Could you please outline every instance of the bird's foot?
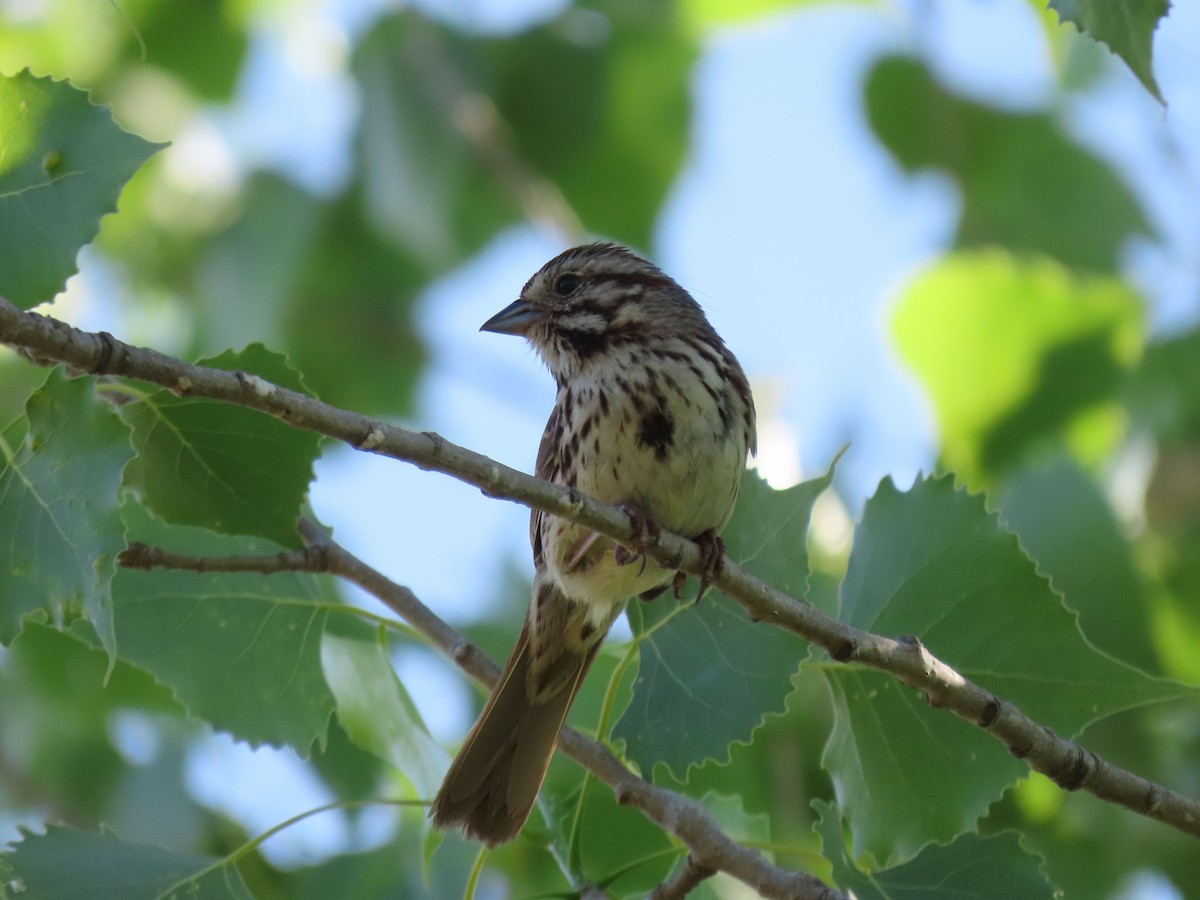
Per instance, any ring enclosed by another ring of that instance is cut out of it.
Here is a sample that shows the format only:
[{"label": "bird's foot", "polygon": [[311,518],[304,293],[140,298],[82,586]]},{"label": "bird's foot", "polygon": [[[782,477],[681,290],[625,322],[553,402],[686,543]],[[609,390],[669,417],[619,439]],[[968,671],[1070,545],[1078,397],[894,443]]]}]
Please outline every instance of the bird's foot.
[{"label": "bird's foot", "polygon": [[[694,602],[698,603],[711,585],[720,575],[724,567],[725,551],[725,543],[714,530],[710,529],[693,539],[700,549],[701,557],[700,587]],[[686,581],[686,572],[678,571],[673,579],[672,586],[676,599],[682,599],[681,593]]]},{"label": "bird's foot", "polygon": [[658,523],[644,512],[641,508],[631,503],[623,503],[618,506],[630,519],[632,534],[627,544],[618,544],[614,550],[614,561],[621,566],[629,565],[640,559],[641,563],[640,575],[645,571],[648,549],[657,542],[661,529]]}]

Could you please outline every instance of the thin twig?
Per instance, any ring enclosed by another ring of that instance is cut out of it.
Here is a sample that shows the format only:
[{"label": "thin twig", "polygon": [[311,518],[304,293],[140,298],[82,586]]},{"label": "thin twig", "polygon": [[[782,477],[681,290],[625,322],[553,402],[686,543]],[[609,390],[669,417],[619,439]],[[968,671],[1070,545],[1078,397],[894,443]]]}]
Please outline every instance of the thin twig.
[{"label": "thin twig", "polygon": [[146,570],[161,568],[191,571],[200,573],[219,572],[271,574],[283,572],[327,572],[327,563],[321,557],[319,548],[313,547],[300,550],[261,556],[237,556],[215,557],[196,556],[174,553],[161,548],[136,542],[127,546],[118,556],[118,564],[127,569]]},{"label": "thin twig", "polygon": [[[184,363],[155,351],[126,345],[106,333],[88,333],[41,315],[24,312],[0,298],[0,342],[26,349],[31,358],[63,362],[94,374],[119,375],[160,385],[177,393],[205,397],[256,409],[296,426],[331,437],[355,447],[443,473],[478,487],[489,496],[511,500],[579,523],[621,542],[628,542],[634,533],[627,514],[570,489],[534,478],[430,433],[412,432],[328,405],[244,372],[231,372]],[[712,584],[744,608],[753,620],[772,623],[822,647],[837,662],[853,662],[888,673],[925,695],[930,703],[982,728],[1030,766],[1068,790],[1082,790],[1194,836],[1200,836],[1200,803],[1115,765],[1034,721],[1016,706],[972,682],[929,653],[919,641],[890,639],[841,623],[765,583],[729,560]],[[702,575],[700,547],[664,530],[645,551],[664,567]]]}]

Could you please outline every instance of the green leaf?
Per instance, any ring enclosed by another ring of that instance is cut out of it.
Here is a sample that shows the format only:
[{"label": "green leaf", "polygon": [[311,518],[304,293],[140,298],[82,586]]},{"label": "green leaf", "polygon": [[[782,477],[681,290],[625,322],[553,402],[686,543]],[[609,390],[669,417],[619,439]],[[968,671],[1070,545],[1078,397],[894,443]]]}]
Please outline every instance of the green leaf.
[{"label": "green leaf", "polygon": [[21,630],[23,618],[38,612],[58,627],[80,614],[86,616],[112,659],[115,650],[111,589],[117,554],[126,546],[117,505],[122,470],[133,455],[128,430],[106,405],[97,401],[91,379],[69,379],[61,369],[54,369],[26,404],[26,415],[0,436],[0,557],[0,642],[7,644]]},{"label": "green leaf", "polygon": [[116,211],[116,201],[122,187],[143,162],[163,147],[126,132],[113,122],[108,110],[90,104],[86,93],[65,82],[35,77],[27,70],[10,77],[0,76],[0,260],[0,295],[26,309],[52,299],[76,270],[75,258],[81,248],[95,239],[102,215]]},{"label": "green leaf", "polygon": [[834,709],[834,724],[821,759],[831,778],[839,806],[847,811],[855,857],[864,854],[878,867],[888,867],[912,858],[930,842],[945,842],[973,829],[977,821],[1006,788],[1018,781],[1029,769],[985,733],[947,714],[928,709],[922,698],[886,674],[852,669],[826,673]]},{"label": "green leaf", "polygon": [[1023,469],[1005,481],[999,498],[1003,525],[1017,534],[1021,545],[1079,616],[1081,629],[1098,648],[1149,673],[1161,674],[1161,665],[1150,634],[1149,611],[1130,547],[1100,487],[1069,458],[1062,457],[1031,469]]},{"label": "green leaf", "polygon": [[[317,435],[293,428],[256,410],[194,397],[179,397],[163,389],[123,406],[122,415],[133,428],[133,442],[138,455],[126,472],[126,483],[137,490],[146,505],[169,522],[200,526],[224,533],[261,536],[289,548],[301,545],[295,528],[312,476],[320,439]],[[284,358],[255,343],[239,353],[230,351],[198,363],[220,369],[249,371],[285,388],[307,393],[302,381]]]},{"label": "green leaf", "polygon": [[1078,457],[1097,461],[1119,437],[1121,418],[1115,402],[1119,388],[1142,345],[1141,303],[1126,285],[1112,278],[1077,278],[1052,260],[1020,260],[996,250],[950,256],[917,278],[903,295],[893,315],[893,331],[901,357],[923,382],[933,401],[941,427],[943,462],[973,484],[1010,464],[1033,445],[1066,439]]},{"label": "green leaf", "polygon": [[[645,817],[626,806],[618,804],[610,788],[589,776],[580,781],[578,770],[569,771],[555,762],[537,801],[547,824],[550,849],[572,883],[600,885],[614,896],[645,896],[667,877],[680,853],[668,834]],[[587,791],[581,804],[580,790]]]},{"label": "green leaf", "polygon": [[[842,620],[883,635],[915,635],[937,656],[965,677],[1017,705],[1038,722],[1073,737],[1088,724],[1122,709],[1198,694],[1194,689],[1145,675],[1093,648],[1080,633],[1075,619],[994,514],[986,512],[982,498],[955,488],[951,477],[918,480],[908,492],[901,492],[887,479],[867,505],[854,544],[842,590]],[[927,706],[920,697],[885,674],[837,666],[826,671],[835,705],[835,725],[823,758],[839,802],[849,819],[855,857],[866,853],[884,866],[913,857],[927,843],[949,841],[970,829],[996,798],[1026,770],[1002,746],[979,729]]]},{"label": "green leaf", "polygon": [[1048,7],[1058,14],[1060,22],[1074,24],[1079,31],[1104,44],[1125,62],[1151,94],[1161,103],[1165,104],[1152,70],[1152,45],[1153,33],[1170,9],[1170,0],[1049,0]]},{"label": "green leaf", "polygon": [[[213,237],[205,246],[195,274],[197,300],[205,318],[205,345],[220,348],[243,345],[247,340],[259,340],[275,348],[282,344],[284,325],[297,294],[297,286],[314,252],[314,236],[320,226],[323,209],[321,202],[281,175],[262,171],[249,178],[240,201],[243,212],[227,229]],[[325,333],[331,332],[328,321],[322,323]],[[331,312],[342,313],[336,306]]]},{"label": "green leaf", "polygon": [[[245,573],[200,573],[162,569],[147,571],[121,569],[114,583],[116,626],[120,656],[146,670],[172,690],[191,715],[252,744],[289,745],[306,757],[315,741],[323,745],[335,701],[324,679],[321,663],[321,637],[331,615],[352,613],[333,599],[329,579],[308,574],[287,572],[267,576]],[[279,552],[280,546],[259,539],[218,535],[199,528],[163,525],[131,503],[123,509],[133,541],[197,556],[268,555]]]},{"label": "green leaf", "polygon": [[391,416],[413,414],[413,394],[427,356],[412,310],[429,277],[425,267],[371,229],[362,190],[349,192],[325,210],[320,233],[311,248],[285,322],[286,344],[291,358],[315,392],[327,402],[367,414]]},{"label": "green leaf", "polygon": [[1149,344],[1133,380],[1128,399],[1131,413],[1137,424],[1152,432],[1161,445],[1173,446],[1181,444],[1186,447],[1200,435],[1200,329],[1193,330]]},{"label": "green leaf", "polygon": [[1041,870],[1041,859],[1023,849],[1017,834],[1008,832],[986,839],[973,835],[963,836],[948,846],[928,848],[909,863],[886,870],[867,873],[860,870],[846,852],[841,821],[834,806],[824,801],[813,801],[820,817],[816,829],[822,840],[825,856],[833,864],[833,877],[837,886],[860,900],[960,900],[965,897],[981,900],[1052,900],[1059,895]]},{"label": "green leaf", "polygon": [[961,248],[999,244],[1016,252],[1051,256],[1071,267],[1105,273],[1117,272],[1119,251],[1128,237],[1149,234],[1151,229],[1133,195],[1109,166],[1067,138],[1059,121],[1050,114],[1005,113],[958,97],[938,86],[926,68],[912,59],[889,57],[876,64],[867,79],[866,96],[870,125],[907,172],[934,167],[947,173],[960,185],[963,205],[956,242]]},{"label": "green leaf", "polygon": [[363,112],[357,146],[362,168],[361,201],[373,230],[407,252],[415,266],[427,273],[447,271],[505,227],[519,219],[520,208],[512,195],[527,189],[518,183],[526,174],[512,171],[505,139],[492,134],[487,111],[470,105],[482,102],[470,92],[487,90],[476,82],[479,46],[419,15],[406,12],[382,18],[359,43],[352,66],[361,88]]},{"label": "green leaf", "polygon": [[138,18],[137,25],[147,52],[145,63],[171,73],[201,98],[210,101],[221,101],[230,99],[241,69],[249,39],[244,23],[237,21],[238,15],[249,18],[241,5],[211,0],[196,0],[188,3],[151,3]]},{"label": "green leaf", "polygon": [[691,110],[692,69],[700,51],[695,35],[681,25],[673,5],[632,0],[600,0],[590,5],[586,15],[576,8],[567,8],[558,19],[513,38],[493,43],[491,57],[495,100],[504,119],[511,125],[518,155],[560,189],[588,232],[609,236],[635,246],[649,246],[659,210],[673,184],[688,151]]},{"label": "green leaf", "polygon": [[[809,649],[793,636],[768,624],[751,622],[741,608],[725,598],[708,596],[695,606],[682,606],[662,598],[649,604],[633,600],[627,614],[639,648],[640,662],[631,703],[613,731],[614,738],[626,741],[627,756],[649,777],[656,763],[665,763],[676,777],[686,777],[687,768],[709,759],[726,761],[732,741],[746,742],[767,714],[783,712],[793,676]],[[781,491],[774,491],[754,472],[747,473],[733,518],[723,535],[728,556],[771,584],[799,598],[805,595],[809,568],[806,541],[812,505],[833,479],[833,466],[824,477]]]},{"label": "green leaf", "polygon": [[385,634],[353,619],[342,619],[330,623],[321,639],[321,660],[325,678],[336,700],[338,718],[346,732],[355,743],[394,765],[411,783],[419,798],[433,797],[449,764],[446,754],[431,738],[411,699],[392,669]]},{"label": "green leaf", "polygon": [[127,843],[111,832],[86,832],[50,825],[44,835],[26,833],[7,859],[21,887],[20,896],[48,900],[160,900],[167,897],[186,897],[190,900],[254,900],[235,866],[213,857],[175,851],[153,846]]},{"label": "green leaf", "polygon": [[[112,731],[116,716],[134,709],[161,722],[182,712],[167,690],[155,683],[147,673],[118,659],[114,665],[96,644],[95,632],[81,620],[65,633],[29,621],[7,649],[0,672],[0,720],[12,771],[22,773],[47,807],[68,808],[82,821],[130,820],[146,810],[137,803],[135,783],[150,767],[138,767],[134,772],[113,744]],[[186,830],[187,813],[171,806],[161,787],[155,798],[155,822],[170,822],[173,837]],[[11,797],[7,808],[20,810],[24,802]],[[81,638],[74,631],[91,632]]]}]

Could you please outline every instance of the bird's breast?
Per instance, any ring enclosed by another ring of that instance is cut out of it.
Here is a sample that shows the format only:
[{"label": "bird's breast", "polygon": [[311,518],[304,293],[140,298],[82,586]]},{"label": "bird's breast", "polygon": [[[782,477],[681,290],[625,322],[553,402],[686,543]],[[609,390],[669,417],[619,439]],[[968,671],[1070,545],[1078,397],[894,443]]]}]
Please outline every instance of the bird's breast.
[{"label": "bird's breast", "polygon": [[[641,372],[635,367],[613,369],[605,378],[581,380],[560,389],[559,402],[565,418],[557,480],[605,502],[633,504],[665,529],[691,538],[725,525],[732,511],[746,462],[747,440],[739,424],[738,399],[724,394],[730,387],[705,380],[704,368],[682,366]],[[543,524],[543,545],[549,570],[568,595],[602,605],[621,601],[666,582],[673,575],[652,563],[616,566],[611,540],[595,538],[587,528],[547,516]]]}]

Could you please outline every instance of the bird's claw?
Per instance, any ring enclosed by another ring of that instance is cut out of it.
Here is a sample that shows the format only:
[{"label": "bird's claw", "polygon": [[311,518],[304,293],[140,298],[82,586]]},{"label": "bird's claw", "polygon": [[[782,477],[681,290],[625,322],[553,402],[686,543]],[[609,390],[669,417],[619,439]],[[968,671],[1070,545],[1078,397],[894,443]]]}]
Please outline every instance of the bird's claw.
[{"label": "bird's claw", "polygon": [[[723,540],[710,528],[694,539],[700,549],[701,561],[700,586],[694,602],[698,603],[711,585],[720,575],[724,567],[725,547]],[[682,600],[681,592],[686,582],[687,574],[681,570],[675,574],[672,584],[674,595],[677,600]]]},{"label": "bird's claw", "polygon": [[621,503],[618,507],[629,517],[632,533],[627,545],[617,544],[614,550],[614,559],[618,566],[628,565],[640,559],[641,565],[639,576],[645,571],[648,549],[657,542],[661,529],[658,523],[633,503]]}]

